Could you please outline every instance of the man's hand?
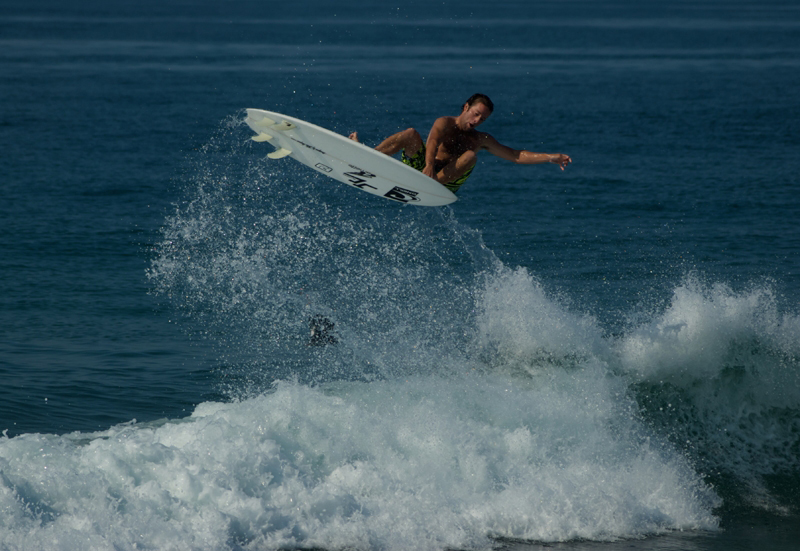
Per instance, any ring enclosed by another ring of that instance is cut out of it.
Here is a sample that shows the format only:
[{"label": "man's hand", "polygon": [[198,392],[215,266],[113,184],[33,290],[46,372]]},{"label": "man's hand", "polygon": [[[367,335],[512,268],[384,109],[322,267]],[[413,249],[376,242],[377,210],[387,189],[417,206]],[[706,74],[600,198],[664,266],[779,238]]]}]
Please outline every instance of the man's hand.
[{"label": "man's hand", "polygon": [[554,163],[559,165],[562,171],[565,169],[568,164],[572,162],[571,158],[569,156],[562,154],[554,154],[552,159],[548,162]]}]

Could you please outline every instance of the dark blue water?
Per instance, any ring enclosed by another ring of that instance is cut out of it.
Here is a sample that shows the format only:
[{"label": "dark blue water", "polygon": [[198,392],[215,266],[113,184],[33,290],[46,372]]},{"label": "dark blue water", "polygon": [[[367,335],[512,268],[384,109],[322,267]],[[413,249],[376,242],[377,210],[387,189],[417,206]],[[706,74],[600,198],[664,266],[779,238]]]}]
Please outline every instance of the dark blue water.
[{"label": "dark blue water", "polygon": [[[434,549],[537,548],[596,549],[791,549],[797,539],[800,480],[800,117],[800,7],[790,2],[554,3],[405,2],[162,3],[40,2],[5,1],[0,12],[0,370],[0,549]],[[463,101],[476,90],[491,95],[497,109],[482,128],[510,146],[571,155],[571,167],[513,165],[485,154],[454,205],[438,209],[405,207],[347,188],[288,160],[266,161],[270,146],[250,141],[243,110],[251,106],[291,114],[375,145],[389,133],[412,126],[425,135],[436,116],[457,114]],[[307,347],[308,319],[318,313],[336,321],[338,346]]]}]

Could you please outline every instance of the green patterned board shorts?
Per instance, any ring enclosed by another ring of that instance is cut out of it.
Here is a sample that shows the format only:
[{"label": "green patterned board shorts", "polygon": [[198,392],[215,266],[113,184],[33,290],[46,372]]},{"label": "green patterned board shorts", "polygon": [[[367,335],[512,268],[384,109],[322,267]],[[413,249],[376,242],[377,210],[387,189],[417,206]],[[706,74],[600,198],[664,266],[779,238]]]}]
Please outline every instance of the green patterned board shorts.
[{"label": "green patterned board shorts", "polygon": [[[413,157],[408,157],[404,150],[402,153],[402,162],[421,172],[424,168],[425,164],[426,150],[424,143],[422,147]],[[455,193],[464,184],[471,174],[475,166],[473,166],[457,179],[451,182],[444,184],[446,188]]]}]

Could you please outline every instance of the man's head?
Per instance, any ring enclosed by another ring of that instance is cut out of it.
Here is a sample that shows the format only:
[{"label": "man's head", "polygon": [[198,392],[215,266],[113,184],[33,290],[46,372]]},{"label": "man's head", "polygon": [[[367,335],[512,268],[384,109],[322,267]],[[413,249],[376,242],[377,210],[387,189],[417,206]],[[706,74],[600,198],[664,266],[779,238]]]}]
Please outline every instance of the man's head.
[{"label": "man's head", "polygon": [[457,119],[457,125],[464,131],[470,131],[479,125],[489,117],[493,110],[493,104],[489,98],[483,94],[475,94],[467,100],[462,109],[462,113]]},{"label": "man's head", "polygon": [[465,109],[468,109],[477,103],[481,103],[488,107],[490,113],[493,112],[494,108],[493,102],[491,100],[488,96],[484,94],[477,93],[470,96],[465,103]]}]

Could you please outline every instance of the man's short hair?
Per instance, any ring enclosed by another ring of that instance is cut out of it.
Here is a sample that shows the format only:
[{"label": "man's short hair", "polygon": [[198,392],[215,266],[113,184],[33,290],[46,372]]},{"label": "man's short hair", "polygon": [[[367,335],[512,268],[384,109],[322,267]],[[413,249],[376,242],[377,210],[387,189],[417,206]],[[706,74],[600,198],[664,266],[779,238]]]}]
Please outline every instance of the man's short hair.
[{"label": "man's short hair", "polygon": [[488,107],[491,112],[493,112],[494,108],[493,102],[491,100],[488,96],[484,94],[477,93],[470,96],[466,102],[467,108],[472,107],[476,103],[482,103]]}]

